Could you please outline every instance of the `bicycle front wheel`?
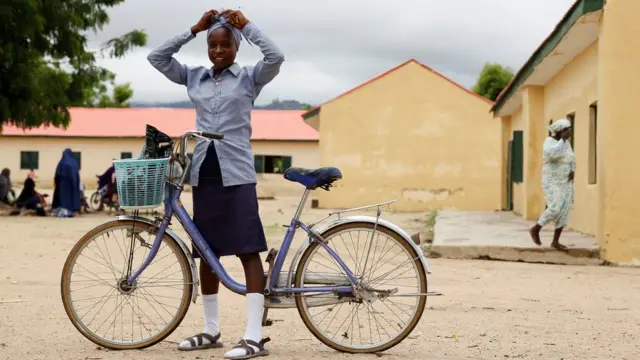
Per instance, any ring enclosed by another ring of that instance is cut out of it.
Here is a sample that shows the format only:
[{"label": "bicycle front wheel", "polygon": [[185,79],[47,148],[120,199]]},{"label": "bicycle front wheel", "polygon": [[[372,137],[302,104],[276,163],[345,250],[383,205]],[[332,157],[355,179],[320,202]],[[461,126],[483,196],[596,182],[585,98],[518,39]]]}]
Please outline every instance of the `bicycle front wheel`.
[{"label": "bicycle front wheel", "polygon": [[71,251],[64,265],[61,282],[61,292],[64,308],[73,325],[89,340],[103,347],[116,350],[139,349],[151,346],[163,340],[177,328],[185,316],[190,304],[193,280],[188,259],[176,241],[168,235],[164,235],[157,255],[132,286],[127,285],[128,273],[135,271],[148,255],[155,237],[155,232],[150,224],[129,220],[118,220],[98,226],[81,238]]},{"label": "bicycle front wheel", "polygon": [[90,198],[89,203],[91,210],[96,211],[100,211],[103,209],[103,205],[101,197],[101,195],[97,191],[92,194]]},{"label": "bicycle front wheel", "polygon": [[[427,281],[425,269],[416,250],[397,233],[380,226],[374,229],[374,224],[363,222],[340,225],[322,234],[327,244],[340,258],[361,282],[352,297],[340,297],[332,293],[310,293],[296,296],[296,305],[304,323],[317,339],[335,350],[351,353],[373,353],[387,350],[397,345],[408,336],[418,323],[426,306]],[[305,287],[305,282],[327,285],[350,285],[342,266],[319,243],[313,242],[302,255],[295,274],[295,288]]]}]

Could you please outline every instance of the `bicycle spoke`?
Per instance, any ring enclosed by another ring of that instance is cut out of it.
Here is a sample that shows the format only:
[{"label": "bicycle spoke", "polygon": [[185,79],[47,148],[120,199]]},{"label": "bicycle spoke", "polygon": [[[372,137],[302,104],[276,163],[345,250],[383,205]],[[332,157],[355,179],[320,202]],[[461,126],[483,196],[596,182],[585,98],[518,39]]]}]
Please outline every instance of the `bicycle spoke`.
[{"label": "bicycle spoke", "polygon": [[184,306],[189,304],[185,297],[189,294],[191,285],[189,265],[177,244],[168,242],[164,236],[157,255],[132,286],[120,282],[125,279],[127,268],[137,269],[148,256],[150,239],[156,237],[146,231],[147,225],[140,223],[133,232],[131,225],[113,226],[85,241],[83,247],[77,250],[75,261],[71,266],[65,286],[68,300],[73,309],[76,321],[86,328],[92,338],[96,338],[109,343],[132,344],[150,341],[160,335],[167,326],[175,326],[177,317],[184,316]]},{"label": "bicycle spoke", "polygon": [[[422,310],[418,310],[423,298],[410,299],[411,304],[401,298],[399,302],[390,300],[391,294],[416,292],[423,291],[417,259],[415,251],[400,238],[396,238],[383,231],[364,228],[345,226],[345,230],[336,232],[324,237],[337,254],[343,253],[349,258],[340,258],[355,274],[361,281],[361,286],[356,289],[352,298],[346,298],[339,303],[336,294],[328,293],[322,299],[336,299],[337,305],[316,306],[312,303],[316,298],[303,297],[304,309],[311,325],[330,343],[353,349],[367,349],[383,347],[399,337],[404,338],[408,333],[407,328],[415,326],[414,318],[421,315]],[[300,286],[305,287],[305,281],[314,283],[332,280],[335,276],[346,277],[345,271],[340,268],[334,275],[334,263],[338,262],[331,257],[327,258],[324,247],[314,243],[308,250],[310,254],[303,256],[302,273]]]}]

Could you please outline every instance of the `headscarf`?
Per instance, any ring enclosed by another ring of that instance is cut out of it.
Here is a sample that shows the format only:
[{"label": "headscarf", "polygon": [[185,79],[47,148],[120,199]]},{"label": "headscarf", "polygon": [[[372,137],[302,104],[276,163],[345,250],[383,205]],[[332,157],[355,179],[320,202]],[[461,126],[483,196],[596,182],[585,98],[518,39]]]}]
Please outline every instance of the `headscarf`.
[{"label": "headscarf", "polygon": [[73,156],[73,152],[69,147],[63,151],[63,155],[56,168],[55,176],[57,177],[60,176],[69,178],[73,178],[79,171],[79,165],[77,159]]},{"label": "headscarf", "polygon": [[560,119],[556,121],[553,124],[549,125],[548,129],[552,136],[554,136],[560,132],[566,129],[571,127],[571,123],[569,120],[565,119]]},{"label": "headscarf", "polygon": [[4,199],[8,194],[12,187],[11,181],[10,178],[10,171],[8,168],[4,168],[0,173],[0,201]]},{"label": "headscarf", "polygon": [[242,39],[242,32],[238,29],[226,22],[227,16],[225,15],[221,16],[215,16],[214,21],[212,25],[207,32],[207,40],[211,33],[211,32],[221,27],[224,27],[230,30],[235,40],[236,45],[236,49],[239,49]]},{"label": "headscarf", "polygon": [[30,178],[28,176],[24,183],[22,191],[16,201],[17,207],[23,207],[27,205],[33,198],[36,194],[35,187],[35,182]]}]

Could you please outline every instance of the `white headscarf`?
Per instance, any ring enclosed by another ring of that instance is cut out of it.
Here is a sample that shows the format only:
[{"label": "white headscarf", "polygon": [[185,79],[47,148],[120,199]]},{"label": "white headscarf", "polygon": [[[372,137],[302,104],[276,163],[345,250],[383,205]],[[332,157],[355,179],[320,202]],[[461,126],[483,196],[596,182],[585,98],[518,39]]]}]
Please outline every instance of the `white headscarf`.
[{"label": "white headscarf", "polygon": [[571,123],[569,120],[565,119],[560,119],[556,121],[553,124],[549,125],[548,129],[551,133],[553,137],[554,136],[560,132],[566,129],[571,127]]}]

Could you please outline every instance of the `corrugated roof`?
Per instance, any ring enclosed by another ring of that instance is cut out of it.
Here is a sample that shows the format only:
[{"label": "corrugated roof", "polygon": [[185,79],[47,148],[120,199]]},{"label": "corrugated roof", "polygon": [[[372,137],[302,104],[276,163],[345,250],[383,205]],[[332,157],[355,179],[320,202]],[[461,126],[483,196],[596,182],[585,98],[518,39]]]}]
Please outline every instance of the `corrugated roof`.
[{"label": "corrugated roof", "polygon": [[[23,130],[13,126],[4,126],[0,136],[30,136],[73,137],[119,138],[144,136],[146,124],[150,124],[170,136],[176,137],[189,130],[195,130],[195,109],[161,108],[70,108],[71,121],[67,129],[51,127],[43,127],[27,130]],[[317,131],[302,120],[300,116],[305,111],[291,110],[252,110],[252,140],[282,140],[305,141],[317,141],[319,137]]]},{"label": "corrugated roof", "polygon": [[339,95],[303,113],[301,116],[306,119],[316,115],[322,106],[347,95],[362,87],[379,79],[401,68],[410,63],[415,63],[419,65],[423,68],[431,72],[471,95],[476,97],[490,104],[494,103],[490,100],[470,90],[459,84],[435,70],[424,64],[412,58],[374,77]]}]

